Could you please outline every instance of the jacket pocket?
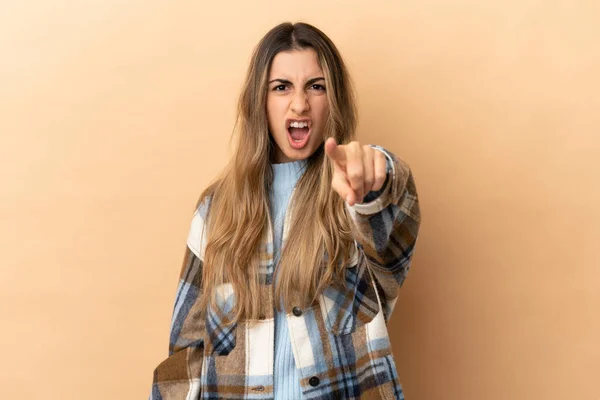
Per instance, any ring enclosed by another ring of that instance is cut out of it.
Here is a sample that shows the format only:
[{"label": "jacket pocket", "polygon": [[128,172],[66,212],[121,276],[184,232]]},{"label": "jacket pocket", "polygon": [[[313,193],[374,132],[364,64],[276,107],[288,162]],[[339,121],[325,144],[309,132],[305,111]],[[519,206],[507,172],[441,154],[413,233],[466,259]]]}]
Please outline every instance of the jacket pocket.
[{"label": "jacket pocket", "polygon": [[345,281],[339,285],[327,287],[320,296],[319,302],[325,325],[330,333],[337,335],[353,333],[359,327],[372,321],[381,309],[372,276],[369,272],[364,255],[361,251],[357,249],[345,271]]}]

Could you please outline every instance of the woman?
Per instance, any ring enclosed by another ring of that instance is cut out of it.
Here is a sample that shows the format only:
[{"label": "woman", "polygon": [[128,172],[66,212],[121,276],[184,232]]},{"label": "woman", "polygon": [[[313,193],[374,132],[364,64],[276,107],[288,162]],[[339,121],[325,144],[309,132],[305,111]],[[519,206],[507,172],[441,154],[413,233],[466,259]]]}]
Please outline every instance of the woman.
[{"label": "woman", "polygon": [[255,49],[239,102],[236,152],[222,174],[202,194],[192,221],[172,319],[169,355],[155,370],[151,399],[403,399],[385,326],[409,267],[418,232],[420,216],[414,180],[407,164],[379,146],[364,146],[355,141],[356,109],[348,72],[335,46],[326,35],[311,25],[284,23],[269,31]]}]

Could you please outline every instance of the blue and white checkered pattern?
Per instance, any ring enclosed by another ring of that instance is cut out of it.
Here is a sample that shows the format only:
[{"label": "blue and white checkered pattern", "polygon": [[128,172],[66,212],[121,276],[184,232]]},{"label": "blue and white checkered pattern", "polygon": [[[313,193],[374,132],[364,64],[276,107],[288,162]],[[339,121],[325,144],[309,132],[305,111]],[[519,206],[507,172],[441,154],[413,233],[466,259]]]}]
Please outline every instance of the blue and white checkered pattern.
[{"label": "blue and white checkered pattern", "polygon": [[[312,307],[287,315],[288,329],[304,399],[404,399],[393,358],[386,323],[392,313],[399,289],[410,267],[420,224],[420,214],[415,183],[408,165],[381,147],[373,146],[386,154],[390,166],[385,186],[377,196],[347,209],[352,220],[356,249],[347,268],[344,285],[326,288]],[[206,236],[203,228],[208,205],[204,203],[197,209],[192,222],[172,318],[169,357],[155,369],[151,400],[200,399],[273,399],[273,366],[274,349],[272,232],[267,232],[262,248],[260,275],[261,310],[267,318],[250,324],[245,321],[227,325],[223,321],[223,316],[230,311],[235,303],[235,295],[229,283],[218,288],[217,309],[202,313],[200,309],[202,268]],[[287,227],[291,217],[286,215]]]}]

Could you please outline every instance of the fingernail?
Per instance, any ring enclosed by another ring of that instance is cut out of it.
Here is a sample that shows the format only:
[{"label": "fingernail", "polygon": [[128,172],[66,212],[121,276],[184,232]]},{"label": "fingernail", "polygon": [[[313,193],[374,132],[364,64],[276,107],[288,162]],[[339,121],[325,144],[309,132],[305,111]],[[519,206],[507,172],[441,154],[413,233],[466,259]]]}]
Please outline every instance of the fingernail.
[{"label": "fingernail", "polygon": [[346,198],[346,201],[349,205],[351,202],[351,196],[348,195]]}]

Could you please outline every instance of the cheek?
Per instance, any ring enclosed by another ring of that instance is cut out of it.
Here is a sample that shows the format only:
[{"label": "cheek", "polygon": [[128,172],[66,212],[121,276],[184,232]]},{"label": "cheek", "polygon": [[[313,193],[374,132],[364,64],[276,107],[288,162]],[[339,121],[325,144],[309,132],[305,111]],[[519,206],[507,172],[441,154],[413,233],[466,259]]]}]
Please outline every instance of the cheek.
[{"label": "cheek", "polygon": [[270,123],[275,113],[273,101],[269,99],[267,99],[266,108],[267,117],[269,122]]},{"label": "cheek", "polygon": [[324,124],[329,114],[329,106],[327,100],[325,96],[321,96],[323,97],[319,97],[313,106],[313,111],[318,117],[320,121],[321,125]]},{"label": "cheek", "polygon": [[321,134],[322,134],[324,129],[325,129],[325,123],[327,122],[327,118],[329,118],[329,106],[326,101],[318,105],[318,108],[314,109],[313,110],[313,118],[317,118],[318,122],[320,129],[319,128]]},{"label": "cheek", "polygon": [[324,101],[320,101],[315,104],[312,109],[313,119],[316,119],[318,122],[318,129],[315,133],[314,140],[317,145],[323,141],[325,125],[327,120],[329,116],[329,109],[327,100],[325,99]]},{"label": "cheek", "polygon": [[284,119],[286,110],[284,102],[281,101],[281,99],[273,98],[267,98],[267,116],[270,127],[272,129],[282,124]]}]

